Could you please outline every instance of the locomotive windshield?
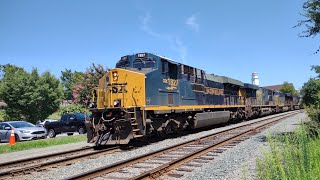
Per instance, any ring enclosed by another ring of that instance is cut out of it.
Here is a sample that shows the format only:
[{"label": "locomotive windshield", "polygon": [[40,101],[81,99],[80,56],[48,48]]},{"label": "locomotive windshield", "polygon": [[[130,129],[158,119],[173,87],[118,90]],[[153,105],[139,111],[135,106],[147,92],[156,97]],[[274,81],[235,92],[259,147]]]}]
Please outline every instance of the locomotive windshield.
[{"label": "locomotive windshield", "polygon": [[123,68],[130,67],[130,61],[128,60],[120,60],[116,65],[117,68]]},{"label": "locomotive windshield", "polygon": [[133,68],[154,68],[155,64],[155,62],[153,60],[149,59],[143,60],[145,59],[136,59],[133,63]]}]

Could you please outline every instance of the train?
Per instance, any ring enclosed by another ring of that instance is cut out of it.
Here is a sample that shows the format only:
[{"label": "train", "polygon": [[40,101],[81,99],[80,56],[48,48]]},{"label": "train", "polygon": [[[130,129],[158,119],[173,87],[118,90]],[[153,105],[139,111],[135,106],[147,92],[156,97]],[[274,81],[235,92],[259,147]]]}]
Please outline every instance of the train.
[{"label": "train", "polygon": [[99,81],[97,87],[92,90],[92,96],[89,110],[93,113],[90,118],[86,120],[87,137],[89,143],[95,143],[96,146],[107,145],[125,145],[133,141],[143,141],[150,136],[157,135],[164,137],[172,133],[207,127],[232,122],[237,122],[276,113],[299,109],[300,97],[292,94],[284,93],[242,82],[233,78],[207,73],[203,70],[183,64],[168,58],[151,53],[137,53],[137,54],[122,56],[116,64],[116,67],[107,72]]}]

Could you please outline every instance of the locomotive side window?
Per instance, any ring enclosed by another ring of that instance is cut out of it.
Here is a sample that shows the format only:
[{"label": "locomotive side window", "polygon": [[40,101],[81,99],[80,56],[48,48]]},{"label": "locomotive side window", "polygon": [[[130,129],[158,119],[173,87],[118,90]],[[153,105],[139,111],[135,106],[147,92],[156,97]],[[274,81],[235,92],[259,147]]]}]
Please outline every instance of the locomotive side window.
[{"label": "locomotive side window", "polygon": [[177,64],[168,63],[169,71],[169,78],[172,79],[177,79],[178,69]]},{"label": "locomotive side window", "polygon": [[183,74],[188,74],[189,68],[188,70],[189,67],[185,65],[183,65]]},{"label": "locomotive side window", "polygon": [[164,78],[177,79],[178,69],[177,64],[174,64],[167,61],[163,59],[162,60],[162,73],[164,76]]},{"label": "locomotive side window", "polygon": [[164,60],[162,60],[162,74],[167,74],[168,72],[168,62]]}]

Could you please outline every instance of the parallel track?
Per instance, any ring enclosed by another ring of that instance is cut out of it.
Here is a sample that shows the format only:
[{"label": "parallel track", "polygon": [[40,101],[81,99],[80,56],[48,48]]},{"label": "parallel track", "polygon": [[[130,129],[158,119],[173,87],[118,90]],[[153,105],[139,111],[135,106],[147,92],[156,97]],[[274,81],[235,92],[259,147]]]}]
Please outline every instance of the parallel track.
[{"label": "parallel track", "polygon": [[27,158],[8,162],[0,163],[0,179],[5,179],[8,177],[12,177],[24,175],[29,174],[34,171],[40,171],[45,170],[51,167],[55,167],[63,164],[70,165],[72,161],[76,161],[80,159],[88,158],[99,155],[104,154],[108,154],[119,151],[119,147],[113,147],[101,150],[96,150],[92,147],[84,147],[84,148],[67,151],[55,153],[34,157]]},{"label": "parallel track", "polygon": [[[287,114],[269,118],[236,127],[216,133],[211,134],[195,140],[192,140],[169,147],[164,148],[156,151],[106,166],[73,176],[67,179],[93,179],[97,178],[112,179],[117,179],[121,178],[130,179],[151,179],[168,174],[172,177],[179,177],[179,175],[172,172],[178,169],[188,171],[186,168],[181,168],[189,165],[194,166],[200,162],[204,163],[214,159],[215,153],[221,153],[225,150],[225,147],[232,147],[251,136],[273,125],[281,120],[299,113],[295,111]],[[196,164],[192,161],[198,162]]]}]

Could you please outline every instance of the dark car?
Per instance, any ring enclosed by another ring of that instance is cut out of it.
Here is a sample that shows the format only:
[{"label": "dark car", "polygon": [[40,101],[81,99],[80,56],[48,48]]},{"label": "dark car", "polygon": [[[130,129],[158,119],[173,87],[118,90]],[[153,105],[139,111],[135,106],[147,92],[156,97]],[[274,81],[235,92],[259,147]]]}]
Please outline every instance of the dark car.
[{"label": "dark car", "polygon": [[55,137],[57,134],[66,133],[69,135],[73,135],[74,132],[79,132],[77,133],[82,134],[86,133],[85,122],[87,115],[83,113],[77,113],[73,114],[64,114],[59,121],[50,122],[46,122],[44,125],[48,132],[48,136],[51,138]]}]

